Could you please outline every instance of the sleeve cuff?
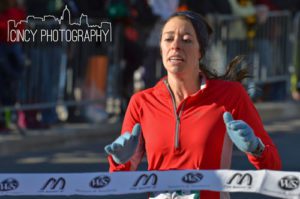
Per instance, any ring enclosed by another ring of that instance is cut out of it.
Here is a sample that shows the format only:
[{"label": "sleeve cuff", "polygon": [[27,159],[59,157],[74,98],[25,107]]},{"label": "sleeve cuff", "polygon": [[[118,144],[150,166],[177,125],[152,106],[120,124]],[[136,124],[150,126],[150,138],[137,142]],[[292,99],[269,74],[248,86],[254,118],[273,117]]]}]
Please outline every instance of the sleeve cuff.
[{"label": "sleeve cuff", "polygon": [[124,164],[117,164],[113,159],[111,155],[108,156],[108,161],[110,166],[109,170],[110,172],[119,171],[129,171],[130,169],[130,161]]},{"label": "sleeve cuff", "polygon": [[258,145],[256,149],[255,150],[255,151],[249,153],[252,155],[256,157],[261,157],[261,156],[265,149],[265,146],[259,137],[258,140]]}]

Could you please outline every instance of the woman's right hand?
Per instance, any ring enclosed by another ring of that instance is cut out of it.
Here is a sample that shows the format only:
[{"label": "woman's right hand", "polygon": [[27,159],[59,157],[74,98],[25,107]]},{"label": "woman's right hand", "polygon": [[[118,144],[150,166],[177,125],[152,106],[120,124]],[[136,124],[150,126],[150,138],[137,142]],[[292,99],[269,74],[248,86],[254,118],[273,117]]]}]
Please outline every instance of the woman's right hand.
[{"label": "woman's right hand", "polygon": [[112,156],[113,160],[118,164],[123,164],[127,162],[130,159],[134,153],[137,147],[141,131],[141,127],[139,123],[137,123],[133,128],[132,133],[128,132],[126,132],[117,138],[115,141],[108,145],[104,148],[107,154]]}]

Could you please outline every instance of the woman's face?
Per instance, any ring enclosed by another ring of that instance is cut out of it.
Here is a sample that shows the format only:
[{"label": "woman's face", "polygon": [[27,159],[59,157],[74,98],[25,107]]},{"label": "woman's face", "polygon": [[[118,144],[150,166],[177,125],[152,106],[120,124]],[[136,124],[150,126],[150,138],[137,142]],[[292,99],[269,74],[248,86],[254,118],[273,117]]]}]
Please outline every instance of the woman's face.
[{"label": "woman's face", "polygon": [[160,44],[163,63],[168,73],[179,74],[181,73],[192,74],[196,72],[198,75],[199,69],[199,61],[201,57],[200,48],[197,38],[196,33],[190,21],[179,17],[174,17],[167,22],[164,27],[162,31],[162,36]]}]

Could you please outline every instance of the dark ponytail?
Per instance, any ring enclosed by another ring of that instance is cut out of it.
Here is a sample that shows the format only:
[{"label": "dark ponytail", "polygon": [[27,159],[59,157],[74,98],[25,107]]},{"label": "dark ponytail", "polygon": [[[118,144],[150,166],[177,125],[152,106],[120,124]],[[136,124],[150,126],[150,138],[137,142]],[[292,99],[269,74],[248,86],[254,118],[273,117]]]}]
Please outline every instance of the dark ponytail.
[{"label": "dark ponytail", "polygon": [[228,65],[224,74],[222,75],[218,75],[216,71],[214,70],[209,69],[207,66],[201,63],[200,62],[200,66],[199,66],[202,73],[209,79],[219,79],[231,81],[235,81],[242,82],[243,79],[251,77],[251,76],[249,73],[247,68],[241,68],[241,62],[243,61],[244,57],[245,56],[236,56]]}]

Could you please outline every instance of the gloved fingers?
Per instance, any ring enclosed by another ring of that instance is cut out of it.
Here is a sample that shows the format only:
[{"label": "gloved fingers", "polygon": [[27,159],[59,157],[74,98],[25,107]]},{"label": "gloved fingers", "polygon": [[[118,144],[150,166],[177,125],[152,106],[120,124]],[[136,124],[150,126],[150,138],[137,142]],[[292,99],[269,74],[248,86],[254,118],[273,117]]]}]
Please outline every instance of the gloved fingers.
[{"label": "gloved fingers", "polygon": [[225,124],[227,125],[229,122],[234,121],[232,114],[228,112],[225,112],[223,115],[223,119]]},{"label": "gloved fingers", "polygon": [[235,146],[237,146],[238,149],[245,152],[246,151],[247,151],[248,142],[246,142],[244,137],[237,136],[232,138],[231,139]]},{"label": "gloved fingers", "polygon": [[245,136],[243,136],[243,140],[246,142],[250,142],[253,141],[254,137],[249,134],[249,132],[243,132],[243,134],[248,134]]},{"label": "gloved fingers", "polygon": [[113,151],[110,144],[108,145],[106,145],[104,149],[107,154],[110,155],[114,152]]},{"label": "gloved fingers", "polygon": [[239,129],[237,130],[233,130],[232,129],[231,134],[235,134],[233,136],[240,138],[238,139],[243,139],[247,137],[249,137],[249,132],[248,134],[247,130],[243,129]]},{"label": "gloved fingers", "polygon": [[139,123],[135,124],[135,125],[132,130],[132,136],[136,137],[137,138],[138,138],[141,132],[141,127]]},{"label": "gloved fingers", "polygon": [[249,127],[248,126],[244,121],[240,120],[236,120],[236,121],[231,122],[228,124],[228,128],[232,129],[233,130],[245,129]]},{"label": "gloved fingers", "polygon": [[232,140],[236,142],[241,142],[239,141],[246,142],[247,140],[247,136],[244,136],[244,130],[230,130],[232,131],[228,131],[229,136],[231,139]]},{"label": "gloved fingers", "polygon": [[239,129],[239,135],[243,137],[250,137],[251,135],[250,129],[246,128],[244,129]]},{"label": "gloved fingers", "polygon": [[125,132],[125,133],[119,136],[113,143],[117,143],[123,146],[124,146],[126,142],[130,139],[131,135],[127,132]]},{"label": "gloved fingers", "polygon": [[243,137],[244,142],[251,142],[252,140],[249,136],[247,137]]},{"label": "gloved fingers", "polygon": [[240,136],[238,131],[227,131],[228,134],[231,140],[235,143],[243,138]]},{"label": "gloved fingers", "polygon": [[124,141],[125,140],[129,140],[131,138],[131,134],[128,132],[126,132],[122,135]]},{"label": "gloved fingers", "polygon": [[244,136],[242,135],[246,133],[245,132],[241,130],[237,133],[239,133],[239,139],[244,142],[249,142],[249,136]]},{"label": "gloved fingers", "polygon": [[111,144],[111,149],[113,154],[114,153],[120,151],[123,147],[123,146],[119,144],[114,142],[114,143]]}]

